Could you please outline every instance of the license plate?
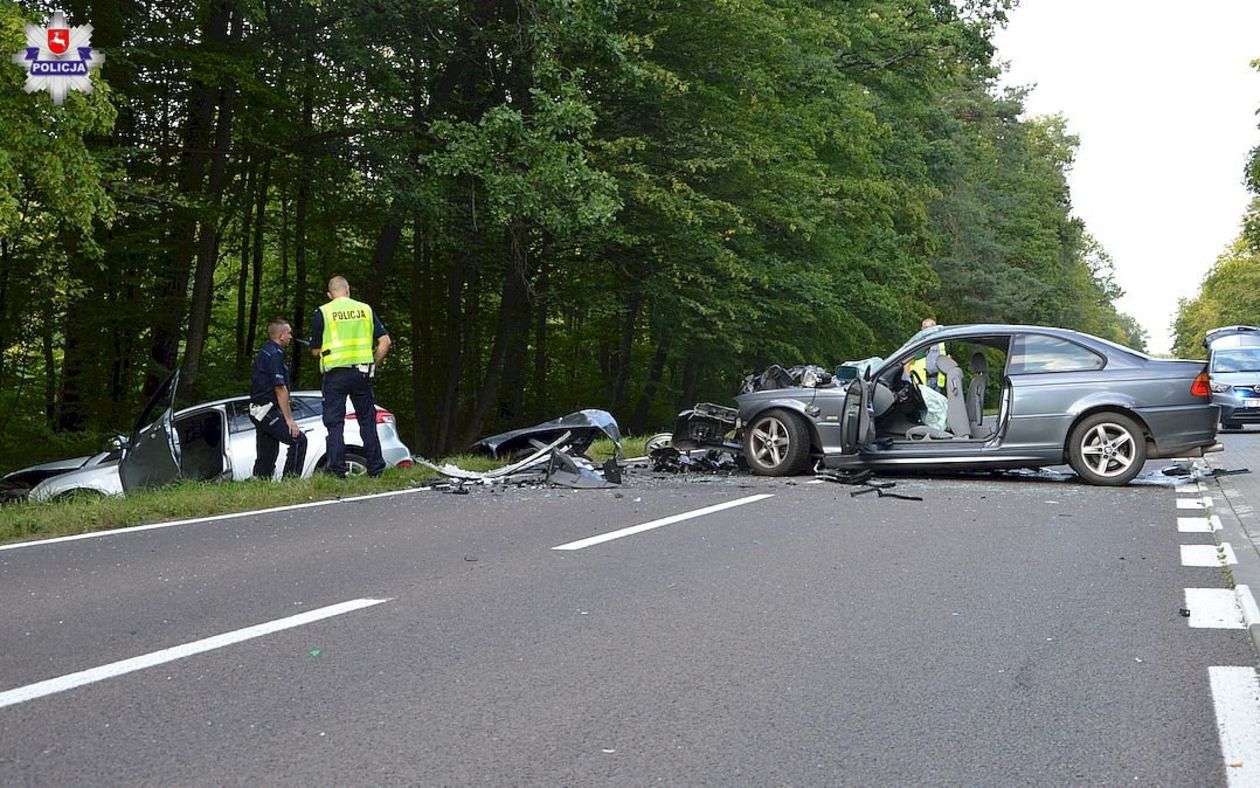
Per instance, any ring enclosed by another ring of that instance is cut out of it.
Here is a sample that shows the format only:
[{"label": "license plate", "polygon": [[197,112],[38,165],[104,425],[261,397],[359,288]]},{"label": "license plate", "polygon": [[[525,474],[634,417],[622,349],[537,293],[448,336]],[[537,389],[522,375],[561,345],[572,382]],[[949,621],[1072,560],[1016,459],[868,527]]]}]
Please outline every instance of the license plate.
[{"label": "license plate", "polygon": [[1260,408],[1260,399],[1249,399],[1242,402],[1242,406],[1245,408]]}]

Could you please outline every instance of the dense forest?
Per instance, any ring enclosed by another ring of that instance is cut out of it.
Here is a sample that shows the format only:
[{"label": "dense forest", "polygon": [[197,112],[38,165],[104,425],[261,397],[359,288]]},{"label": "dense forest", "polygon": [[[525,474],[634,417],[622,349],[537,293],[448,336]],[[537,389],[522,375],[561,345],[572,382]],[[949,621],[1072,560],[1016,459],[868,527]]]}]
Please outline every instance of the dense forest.
[{"label": "dense forest", "polygon": [[[1251,152],[1246,164],[1244,182],[1254,198],[1243,218],[1239,235],[1225,252],[1221,254],[1205,276],[1195,297],[1180,299],[1173,325],[1174,355],[1189,358],[1206,357],[1206,351],[1202,344],[1206,332],[1217,327],[1233,325],[1260,325],[1260,145]],[[1255,60],[1252,66],[1260,71],[1260,60]]]},{"label": "dense forest", "polygon": [[[0,93],[0,458],[36,458],[130,426],[145,396],[171,369],[182,369],[184,402],[242,393],[268,317],[286,317],[302,337],[333,273],[381,313],[395,344],[377,379],[378,401],[395,411],[413,451],[437,457],[481,436],[590,406],[611,410],[628,432],[669,426],[678,407],[704,398],[727,402],[744,372],[773,363],[824,363],[888,353],[932,315],[940,322],[1031,322],[1071,326],[1140,347],[1145,339],[1133,319],[1116,311],[1110,260],[1073,214],[1066,178],[1077,145],[1060,118],[1024,118],[1021,92],[1000,90],[992,34],[1004,22],[1011,0],[72,0],[62,5],[0,1],[0,51],[20,52],[25,21],[43,25],[58,7],[72,25],[92,24],[92,45],[107,55],[91,94],[73,93],[57,108],[45,93],[25,94],[21,67],[6,65]],[[295,351],[296,388],[318,388],[318,370]]]}]

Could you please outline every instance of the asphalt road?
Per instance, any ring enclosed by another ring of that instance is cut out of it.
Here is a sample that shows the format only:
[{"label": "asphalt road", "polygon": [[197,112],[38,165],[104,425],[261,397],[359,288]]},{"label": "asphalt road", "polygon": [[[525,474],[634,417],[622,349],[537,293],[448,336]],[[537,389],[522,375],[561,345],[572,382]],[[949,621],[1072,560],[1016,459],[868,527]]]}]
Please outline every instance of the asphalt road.
[{"label": "asphalt road", "polygon": [[[1152,463],[1144,485],[1096,489],[1056,477],[900,479],[895,490],[924,500],[851,496],[847,486],[742,477],[702,480],[633,475],[618,492],[515,489],[466,495],[420,492],[346,504],[0,550],[0,784],[715,784],[1227,784],[1208,675],[1211,666],[1256,666],[1256,654],[1243,630],[1192,628],[1181,614],[1187,587],[1224,587],[1220,568],[1182,566],[1179,546],[1213,536],[1177,533],[1178,493]],[[755,495],[772,496],[580,549],[553,549],[584,538]],[[240,630],[354,600],[364,607],[253,636]],[[69,688],[39,684],[96,668],[98,680]],[[156,653],[168,661],[139,669],[127,660]],[[240,639],[217,648],[204,640],[227,633]],[[31,686],[50,693],[22,698]]]}]

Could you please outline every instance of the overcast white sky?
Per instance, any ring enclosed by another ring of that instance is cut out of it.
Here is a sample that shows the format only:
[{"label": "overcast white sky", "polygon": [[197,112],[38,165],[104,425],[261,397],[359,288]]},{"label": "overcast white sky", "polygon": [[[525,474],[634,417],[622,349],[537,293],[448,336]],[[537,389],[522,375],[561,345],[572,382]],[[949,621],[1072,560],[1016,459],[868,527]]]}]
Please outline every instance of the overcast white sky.
[{"label": "overcast white sky", "polygon": [[1178,297],[1194,295],[1205,272],[1238,233],[1250,195],[1241,183],[1247,153],[1260,142],[1260,74],[1248,64],[1260,56],[1260,0],[1201,0],[1192,4],[1161,0],[1022,0],[997,38],[998,57],[1011,65],[1003,84],[1036,85],[1026,103],[1029,115],[1062,114],[1081,142],[1070,180],[1074,212],[1114,259],[1117,281],[1127,294],[1117,305],[1148,330],[1150,352],[1167,352],[1171,345],[1170,327]]}]

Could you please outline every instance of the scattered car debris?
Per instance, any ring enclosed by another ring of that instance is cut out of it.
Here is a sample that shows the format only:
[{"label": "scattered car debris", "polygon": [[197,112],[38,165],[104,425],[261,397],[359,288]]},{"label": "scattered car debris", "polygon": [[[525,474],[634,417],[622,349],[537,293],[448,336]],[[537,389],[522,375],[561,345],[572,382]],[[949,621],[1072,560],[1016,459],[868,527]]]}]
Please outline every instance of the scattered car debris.
[{"label": "scattered car debris", "polygon": [[732,454],[742,453],[742,449],[738,441],[726,437],[737,429],[737,409],[712,403],[700,402],[690,409],[682,411],[677,415],[674,431],[668,444],[681,452],[695,449],[708,448],[720,449]]},{"label": "scattered car debris", "polygon": [[1214,468],[1206,475],[1216,477],[1248,474],[1251,472],[1249,468],[1233,469],[1228,469]]},{"label": "scattered car debris", "polygon": [[850,472],[840,471],[818,471],[814,474],[816,479],[825,480],[848,485],[862,485],[861,489],[850,492],[851,498],[875,492],[879,498],[889,497],[903,500],[922,501],[923,497],[890,492],[888,491],[897,485],[895,481],[884,482],[871,480],[873,473],[869,468]]},{"label": "scattered car debris", "polygon": [[[578,489],[597,489],[617,486],[622,483],[620,433],[618,423],[609,412],[591,409],[582,411],[538,425],[486,438],[474,445],[476,450],[498,457],[526,450],[532,452],[515,462],[490,471],[470,471],[448,463],[439,466],[417,456],[415,462],[451,480],[434,484],[434,489],[455,494],[467,494],[469,485],[549,484]],[[614,455],[598,467],[583,454],[599,434],[607,435],[614,442]]]},{"label": "scattered car debris", "polygon": [[742,463],[742,456],[725,449],[707,449],[695,451],[680,451],[669,445],[653,450],[649,456],[652,470],[656,472],[673,473],[695,472],[700,473],[720,473],[731,474],[745,469]]},{"label": "scattered car debris", "polygon": [[599,489],[617,486],[621,481],[614,482],[594,470],[589,461],[571,456],[558,450],[553,450],[548,461],[545,478],[548,483],[576,489]]},{"label": "scattered car debris", "polygon": [[798,365],[786,369],[775,363],[760,373],[751,373],[746,376],[740,393],[747,393],[759,391],[798,387],[807,388],[814,388],[839,385],[842,381],[852,378],[852,374],[839,371],[833,373],[818,365]]},{"label": "scattered car debris", "polygon": [[896,482],[867,482],[864,488],[850,492],[850,497],[855,497],[873,492],[880,498],[886,497],[912,501],[923,501],[924,499],[920,496],[889,492],[889,489],[896,486]]},{"label": "scattered car debris", "polygon": [[484,438],[471,446],[470,450],[497,458],[521,451],[533,451],[545,444],[555,442],[558,436],[566,434],[568,442],[562,445],[570,449],[573,455],[583,455],[593,441],[603,434],[614,442],[614,456],[619,460],[621,455],[621,435],[615,418],[607,411],[595,409],[586,409],[530,427],[515,430]]}]

